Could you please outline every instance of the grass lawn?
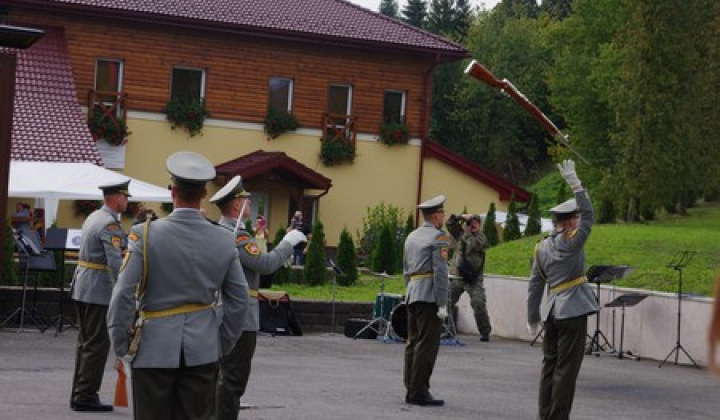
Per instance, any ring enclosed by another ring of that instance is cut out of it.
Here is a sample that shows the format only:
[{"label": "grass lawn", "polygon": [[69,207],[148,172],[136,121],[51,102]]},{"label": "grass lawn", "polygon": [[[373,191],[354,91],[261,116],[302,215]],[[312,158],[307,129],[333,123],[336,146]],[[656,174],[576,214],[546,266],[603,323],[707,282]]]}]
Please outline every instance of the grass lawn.
[{"label": "grass lawn", "polygon": [[[690,216],[662,216],[656,221],[640,224],[629,224],[595,225],[586,247],[586,262],[588,267],[592,265],[629,265],[635,268],[634,272],[626,278],[615,282],[619,286],[671,292],[676,292],[678,274],[666,265],[677,252],[688,250],[697,252],[695,257],[683,271],[683,292],[691,294],[711,296],[720,267],[720,202],[689,209]],[[541,235],[501,244],[488,250],[485,272],[489,273],[525,277],[529,275],[533,247]],[[336,301],[374,301],[380,287],[380,278],[364,274],[354,287],[336,287]],[[328,300],[332,299],[332,285],[311,287],[295,284],[273,286],[273,290],[287,290],[293,298]],[[404,294],[404,284],[399,274],[392,279],[386,279],[385,289],[387,293]]]}]

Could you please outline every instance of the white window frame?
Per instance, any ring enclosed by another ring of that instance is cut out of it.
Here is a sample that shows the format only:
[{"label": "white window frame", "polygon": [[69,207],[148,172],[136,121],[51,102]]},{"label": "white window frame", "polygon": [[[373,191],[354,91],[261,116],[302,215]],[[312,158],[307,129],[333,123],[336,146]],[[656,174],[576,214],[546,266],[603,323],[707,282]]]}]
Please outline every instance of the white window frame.
[{"label": "white window frame", "polygon": [[206,78],[206,69],[202,68],[193,67],[185,66],[172,66],[170,77],[170,97],[173,98],[173,92],[172,92],[174,72],[176,69],[179,70],[198,71],[201,73],[200,100],[203,101],[205,100]]},{"label": "white window frame", "polygon": [[[294,85],[294,81],[292,78],[277,76],[270,76],[268,83],[268,89],[273,79],[281,80],[285,80],[289,82],[288,95],[287,101],[288,105],[288,109],[286,111],[289,113],[291,113],[293,109]],[[271,92],[269,88],[268,97],[269,102]]]},{"label": "white window frame", "polygon": [[[385,93],[397,93],[401,94],[401,105],[400,114],[401,122],[406,122],[406,111],[407,95],[407,91],[403,90],[393,89],[385,89],[383,96],[383,107],[384,105],[384,99]],[[385,109],[383,109],[383,120],[385,116]]]}]

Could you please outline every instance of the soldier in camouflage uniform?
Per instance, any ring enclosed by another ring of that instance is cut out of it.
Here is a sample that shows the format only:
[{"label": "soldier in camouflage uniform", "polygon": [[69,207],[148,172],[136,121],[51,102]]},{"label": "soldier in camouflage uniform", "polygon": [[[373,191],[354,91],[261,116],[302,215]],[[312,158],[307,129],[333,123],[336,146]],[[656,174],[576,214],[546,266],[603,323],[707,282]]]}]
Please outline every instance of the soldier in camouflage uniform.
[{"label": "soldier in camouflage uniform", "polygon": [[437,406],[444,405],[444,401],[433,397],[430,393],[430,380],[438,352],[443,321],[447,318],[448,286],[448,270],[449,236],[439,228],[443,227],[445,195],[440,195],[417,206],[423,213],[424,224],[412,232],[406,238],[404,250],[403,272],[407,288],[406,296],[408,323],[408,338],[405,351],[404,382],[406,389],[406,403],[422,406]]},{"label": "soldier in camouflage uniform", "polygon": [[234,233],[238,256],[250,289],[249,309],[243,332],[230,354],[221,358],[216,400],[216,420],[237,420],[240,406],[239,402],[245,391],[251,369],[251,362],[255,351],[259,326],[259,305],[257,300],[261,274],[270,274],[277,270],[292,255],[294,245],[307,240],[303,233],[296,229],[289,231],[275,249],[270,252],[262,252],[255,239],[245,228],[243,221],[250,216],[250,194],[243,189],[241,176],[236,176],[209,200],[220,208],[222,215],[219,221],[219,225]]},{"label": "soldier in camouflage uniform", "polygon": [[[540,241],[536,247],[528,290],[527,313],[528,329],[531,334],[536,334],[541,320],[544,324],[543,355],[539,397],[539,420],[567,420],[571,411],[577,377],[583,360],[587,330],[587,316],[599,310],[598,302],[585,275],[585,264],[584,245],[589,237],[594,218],[592,204],[576,173],[573,161],[567,160],[558,165],[560,173],[574,192],[575,198],[567,201],[550,210],[555,220],[555,230],[553,234]],[[541,310],[541,301],[547,284],[547,299]]]},{"label": "soldier in camouflage uniform", "polygon": [[129,181],[102,186],[104,206],[90,214],[82,226],[82,242],[78,256],[78,265],[74,274],[70,293],[77,311],[78,333],[75,368],[71,395],[70,408],[76,411],[112,411],[114,407],[100,403],[98,395],[110,346],[106,323],[107,309],[122,261],[122,253],[126,246],[126,235],[120,222],[120,216],[127,209],[129,193],[128,189]]},{"label": "soldier in camouflage uniform", "polygon": [[[489,246],[488,240],[481,230],[482,220],[480,216],[466,214],[459,216],[452,214],[448,220],[446,226],[454,241],[455,251],[451,265],[451,271],[462,278],[452,279],[451,286],[451,303],[450,308],[454,308],[463,292],[468,292],[479,332],[481,341],[488,341],[491,330],[491,326],[486,306],[486,295],[484,285],[484,267],[486,250]],[[463,271],[458,269],[464,267]]]}]

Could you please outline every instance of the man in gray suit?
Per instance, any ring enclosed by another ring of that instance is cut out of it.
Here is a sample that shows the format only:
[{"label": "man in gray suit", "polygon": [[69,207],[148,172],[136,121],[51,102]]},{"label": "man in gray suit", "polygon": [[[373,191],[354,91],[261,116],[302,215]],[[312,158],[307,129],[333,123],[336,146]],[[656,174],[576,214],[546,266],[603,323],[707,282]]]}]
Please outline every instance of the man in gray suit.
[{"label": "man in gray suit", "polygon": [[70,403],[71,410],[79,411],[101,412],[114,410],[112,406],[101,403],[98,395],[110,346],[106,323],[106,316],[112,290],[116,282],[122,259],[122,251],[126,246],[127,239],[120,222],[120,216],[127,209],[129,193],[128,181],[100,186],[103,193],[104,206],[90,214],[82,226],[82,242],[78,255],[78,265],[74,273],[70,294],[76,307],[78,324],[78,333],[75,368]]},{"label": "man in gray suit", "polygon": [[221,358],[216,403],[216,420],[236,420],[238,416],[240,398],[244,395],[251,369],[251,362],[255,351],[259,326],[259,305],[257,300],[261,274],[270,274],[280,268],[291,255],[295,245],[307,239],[300,230],[289,231],[275,249],[270,252],[263,253],[252,235],[246,231],[243,221],[250,216],[250,193],[244,190],[241,176],[235,176],[208,201],[217,205],[223,214],[218,224],[234,234],[237,251],[250,289],[249,309],[242,335],[235,345],[231,353]]},{"label": "man in gray suit", "polygon": [[[575,194],[575,198],[567,201],[551,209],[555,222],[555,232],[541,241],[536,246],[528,292],[528,330],[536,335],[541,319],[544,323],[545,333],[543,344],[543,362],[541,374],[539,398],[539,420],[567,420],[571,411],[577,377],[582,363],[587,329],[587,316],[599,310],[597,300],[585,276],[585,257],[583,247],[589,236],[594,217],[592,204],[575,171],[575,163],[571,160],[566,160],[557,166],[561,174]],[[541,312],[540,308],[544,289],[548,285],[547,300]]]},{"label": "man in gray suit", "polygon": [[[237,254],[234,237],[231,232],[206,220],[200,210],[201,199],[206,195],[206,182],[216,177],[214,167],[205,157],[192,152],[177,152],[167,159],[167,168],[173,179],[172,193],[174,210],[168,217],[133,226],[129,238],[129,251],[121,269],[118,283],[113,292],[108,313],[108,325],[113,348],[118,357],[134,356],[131,363],[134,406],[134,418],[140,420],[209,419],[213,411],[219,358],[230,351],[242,332],[248,308],[248,288]],[[134,324],[138,300],[140,312],[134,335],[141,334],[142,339],[137,346],[131,344],[130,331]],[[220,309],[215,306],[217,294],[223,299]]]},{"label": "man in gray suit", "polygon": [[444,208],[445,196],[441,195],[418,205],[424,219],[424,224],[409,234],[405,242],[403,267],[405,282],[407,287],[406,296],[408,319],[408,338],[405,351],[404,372],[404,384],[406,388],[406,403],[422,406],[439,406],[444,404],[444,400],[436,399],[430,394],[430,380],[438,352],[443,320],[447,319],[448,285],[448,272],[449,236],[440,229],[444,222]]}]

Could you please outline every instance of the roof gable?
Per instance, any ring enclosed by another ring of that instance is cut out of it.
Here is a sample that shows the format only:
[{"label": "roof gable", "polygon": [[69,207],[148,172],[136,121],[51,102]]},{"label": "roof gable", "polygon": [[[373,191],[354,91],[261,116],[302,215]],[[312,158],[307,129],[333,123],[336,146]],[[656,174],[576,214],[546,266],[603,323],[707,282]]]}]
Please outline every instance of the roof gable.
[{"label": "roof gable", "polygon": [[526,190],[507,181],[500,177],[489,172],[473,162],[460,156],[445,148],[436,142],[427,140],[423,142],[423,157],[433,157],[498,191],[500,200],[507,201],[511,200],[514,195],[516,201],[528,202],[532,195]]},{"label": "roof gable", "polygon": [[77,100],[75,84],[69,60],[63,30],[56,28],[43,28],[46,34],[30,48],[17,52],[16,89],[14,103],[14,109],[11,154],[11,160],[22,161],[82,162],[103,164],[91,135],[83,112]]},{"label": "roof gable", "polygon": [[268,152],[261,150],[256,151],[218,165],[216,167],[216,172],[218,176],[224,176],[228,178],[237,175],[241,175],[244,181],[249,180],[269,172],[276,172],[285,175],[295,183],[307,189],[319,189],[327,191],[332,185],[332,181],[328,178],[288,156],[283,152]]},{"label": "roof gable", "polygon": [[93,13],[111,17],[120,17],[131,20],[200,25],[209,30],[234,30],[254,33],[261,36],[285,36],[293,39],[322,40],[326,42],[392,46],[399,49],[406,49],[441,55],[439,59],[450,60],[466,57],[467,51],[463,46],[428,32],[343,0],[138,0],[35,0],[13,1],[8,3],[48,10],[64,10],[81,13]]}]

